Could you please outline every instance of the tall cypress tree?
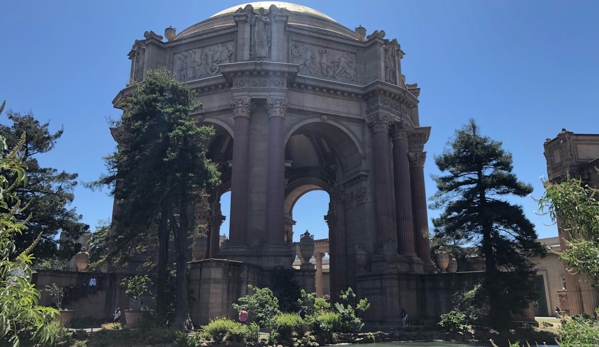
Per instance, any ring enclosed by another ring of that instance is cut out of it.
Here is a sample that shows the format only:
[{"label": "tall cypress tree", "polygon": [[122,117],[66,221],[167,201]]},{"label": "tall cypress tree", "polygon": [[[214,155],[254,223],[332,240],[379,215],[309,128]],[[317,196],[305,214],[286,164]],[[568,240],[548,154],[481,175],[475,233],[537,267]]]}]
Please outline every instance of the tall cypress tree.
[{"label": "tall cypress tree", "polygon": [[472,304],[484,309],[486,319],[481,322],[499,328],[511,320],[511,314],[521,312],[536,296],[534,282],[535,268],[528,258],[544,254],[544,249],[538,241],[534,225],[525,217],[521,206],[512,204],[502,198],[511,195],[525,197],[533,191],[532,186],[519,181],[512,171],[512,155],[502,149],[502,143],[481,135],[480,130],[474,120],[470,120],[463,128],[457,131],[440,156],[435,156],[435,163],[444,175],[433,176],[438,190],[431,200],[433,200],[432,208],[445,208],[439,218],[433,219],[436,234],[442,237],[460,238],[469,240],[477,247],[479,256],[484,259],[485,267],[484,276],[475,293]]},{"label": "tall cypress tree", "polygon": [[[20,149],[19,154],[27,168],[28,179],[25,185],[21,185],[16,188],[14,193],[23,205],[28,204],[26,211],[15,216],[20,221],[24,221],[31,212],[35,217],[28,222],[25,229],[12,235],[16,247],[15,254],[22,252],[41,234],[40,242],[33,251],[33,255],[38,259],[46,259],[56,257],[68,259],[74,254],[74,242],[68,242],[77,238],[80,233],[89,229],[88,225],[80,222],[81,216],[77,214],[75,208],[67,208],[74,199],[73,191],[77,183],[78,174],[72,174],[49,167],[44,167],[39,164],[38,158],[53,149],[57,141],[63,134],[62,128],[54,133],[50,132],[48,123],[42,123],[30,112],[23,114],[8,110],[7,115],[12,125],[0,125],[0,136],[4,137],[8,148],[13,148],[21,139],[22,134],[26,134],[24,144]],[[59,250],[59,242],[56,236],[60,232],[66,236]],[[7,154],[8,149],[3,149],[3,155]],[[13,207],[9,202],[9,208]]]},{"label": "tall cypress tree", "polygon": [[110,256],[126,257],[136,245],[146,242],[148,237],[158,239],[159,253],[157,264],[157,315],[163,319],[166,315],[165,287],[167,273],[168,245],[171,232],[174,237],[176,258],[176,280],[177,288],[174,326],[182,329],[188,317],[187,292],[187,265],[186,252],[189,246],[188,239],[192,230],[190,208],[203,200],[203,190],[219,183],[219,173],[214,164],[206,157],[207,149],[205,144],[213,134],[212,127],[199,127],[188,114],[202,106],[194,102],[195,93],[171,77],[166,70],[148,71],[144,83],[138,85],[137,90],[122,103],[124,112],[120,121],[114,125],[119,142],[119,149],[105,160],[110,173],[91,185],[110,185],[116,200],[118,212],[113,223],[113,231],[109,244],[111,248]]}]

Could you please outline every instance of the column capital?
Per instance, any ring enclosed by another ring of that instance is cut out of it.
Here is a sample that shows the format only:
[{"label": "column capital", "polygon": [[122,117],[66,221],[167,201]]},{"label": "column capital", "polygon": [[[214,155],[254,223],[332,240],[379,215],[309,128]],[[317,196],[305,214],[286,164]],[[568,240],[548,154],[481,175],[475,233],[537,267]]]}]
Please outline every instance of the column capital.
[{"label": "column capital", "polygon": [[408,157],[410,164],[411,167],[423,167],[426,159],[426,152],[408,152]]},{"label": "column capital", "polygon": [[243,97],[245,98],[240,98],[230,99],[229,102],[230,106],[233,110],[234,116],[234,118],[239,117],[245,117],[250,118],[250,113],[252,106],[252,101],[250,97]]},{"label": "column capital", "polygon": [[368,116],[367,121],[368,125],[371,129],[373,133],[382,132],[388,132],[391,120],[391,118],[389,115],[382,113],[378,112],[372,114]]},{"label": "column capital", "polygon": [[288,98],[276,98],[270,97],[266,99],[266,101],[269,118],[274,117],[278,117],[285,118],[286,114],[286,110],[288,105]]},{"label": "column capital", "polygon": [[324,252],[316,252],[315,251],[314,256],[317,261],[321,261],[324,258],[325,254]]},{"label": "column capital", "polygon": [[393,140],[408,140],[408,138],[413,130],[413,127],[407,124],[406,122],[402,121],[396,121],[390,125],[390,134]]}]

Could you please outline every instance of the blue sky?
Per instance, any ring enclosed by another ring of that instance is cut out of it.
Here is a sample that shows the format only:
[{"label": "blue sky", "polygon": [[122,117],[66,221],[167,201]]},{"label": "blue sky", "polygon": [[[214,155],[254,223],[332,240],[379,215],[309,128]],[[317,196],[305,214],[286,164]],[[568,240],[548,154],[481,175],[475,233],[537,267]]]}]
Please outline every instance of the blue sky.
[{"label": "blue sky", "polygon": [[[406,55],[401,64],[408,83],[417,83],[421,87],[420,104],[421,125],[432,126],[431,138],[425,148],[429,155],[425,168],[427,178],[437,172],[432,157],[441,153],[448,138],[470,118],[476,119],[484,134],[503,142],[505,149],[513,153],[515,172],[522,181],[533,184],[537,198],[542,194],[541,176],[547,175],[542,143],[565,128],[576,133],[599,133],[599,1],[465,1],[355,1],[305,0],[301,4],[323,12],[347,27],[364,26],[370,32],[383,29],[389,39],[397,38]],[[119,118],[120,111],[112,108],[112,100],[129,79],[130,63],[127,54],[136,39],[142,39],[144,31],[152,30],[161,35],[170,24],[180,31],[228,7],[238,5],[240,1],[175,1],[171,0],[131,1],[5,1],[0,1],[2,13],[0,24],[0,100],[6,99],[8,108],[24,112],[31,109],[39,120],[51,120],[51,129],[56,130],[63,124],[65,132],[53,151],[39,158],[43,165],[78,173],[82,182],[95,180],[104,170],[103,157],[114,150],[115,144],[110,135],[106,118]],[[295,236],[308,229],[319,238],[327,236],[327,228],[322,216],[328,211],[328,195],[322,192],[313,192],[303,196],[294,208]],[[107,219],[111,216],[112,200],[103,192],[93,192],[78,186],[73,205],[93,230],[99,219]],[[512,200],[523,205],[526,213],[536,226],[541,238],[557,235],[556,226],[547,226],[549,219],[535,214],[537,207],[532,197]],[[427,182],[427,195],[432,195],[436,189],[430,177]],[[228,216],[227,203],[223,201],[223,213]],[[429,211],[429,216],[436,216],[439,211]],[[221,230],[229,230],[227,220]]]}]

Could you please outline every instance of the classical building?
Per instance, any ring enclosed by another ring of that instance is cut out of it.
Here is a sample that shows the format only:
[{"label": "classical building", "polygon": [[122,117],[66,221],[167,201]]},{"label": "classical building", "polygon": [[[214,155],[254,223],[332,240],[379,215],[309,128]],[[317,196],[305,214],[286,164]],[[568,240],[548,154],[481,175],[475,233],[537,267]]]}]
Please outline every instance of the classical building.
[{"label": "classical building", "polygon": [[[558,182],[563,181],[569,177],[579,179],[594,188],[599,188],[599,174],[595,168],[599,168],[599,134],[575,134],[564,129],[553,139],[548,139],[544,144],[544,154],[546,158],[548,177],[549,181]],[[565,277],[565,284],[559,292],[561,308],[573,315],[584,313],[593,315],[595,310],[599,305],[599,291],[590,284],[585,275],[571,275],[568,271],[564,271]],[[561,249],[565,248],[564,239],[568,239],[568,235],[558,228]]]},{"label": "classical building", "polygon": [[[398,321],[402,306],[415,318],[433,317],[450,309],[450,292],[462,288],[468,279],[456,279],[456,274],[435,275],[427,236],[428,220],[423,166],[426,158],[425,147],[431,128],[421,124],[418,108],[420,90],[416,84],[406,84],[401,65],[404,53],[396,39],[388,39],[381,29],[368,34],[361,25],[353,31],[324,14],[301,5],[281,2],[255,2],[226,9],[178,33],[172,27],[165,30],[165,38],[150,31],[134,44],[129,56],[132,61],[129,85],[113,100],[115,106],[134,91],[150,69],[165,68],[194,91],[204,107],[194,115],[198,123],[213,126],[216,134],[209,144],[209,157],[217,163],[222,175],[222,185],[209,193],[210,213],[196,215],[198,223],[207,223],[209,231],[205,239],[199,240],[191,267],[192,317],[195,323],[205,323],[209,318],[231,313],[230,303],[247,292],[246,284],[268,285],[267,272],[277,265],[291,268],[296,252],[292,243],[293,227],[293,206],[302,195],[313,190],[325,190],[330,196],[329,212],[324,216],[329,228],[330,291],[333,297],[342,289],[351,287],[373,304],[365,319],[376,322]],[[229,239],[219,248],[220,226],[224,218],[220,206],[220,196],[230,190],[231,202]],[[297,271],[297,277],[307,290],[315,291],[314,266],[306,261]]]}]

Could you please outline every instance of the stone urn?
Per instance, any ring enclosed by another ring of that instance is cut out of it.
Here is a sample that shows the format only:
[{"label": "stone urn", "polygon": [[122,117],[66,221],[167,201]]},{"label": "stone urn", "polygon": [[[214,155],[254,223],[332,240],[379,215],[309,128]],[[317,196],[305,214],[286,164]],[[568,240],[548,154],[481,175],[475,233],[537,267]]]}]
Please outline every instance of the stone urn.
[{"label": "stone urn", "polygon": [[206,236],[201,236],[199,237],[195,237],[194,240],[192,251],[192,256],[194,261],[205,259],[207,255],[208,245],[208,240]]},{"label": "stone urn", "polygon": [[171,26],[169,26],[169,27],[165,29],[165,36],[168,41],[172,41],[175,38],[176,34],[176,29]]},{"label": "stone urn", "polygon": [[313,256],[315,245],[314,237],[307,230],[305,233],[300,236],[300,240],[299,244],[300,248],[300,252],[302,257],[306,263],[309,263],[312,256]]},{"label": "stone urn", "polygon": [[360,25],[361,26],[356,27],[355,30],[355,38],[360,41],[363,41],[366,35],[366,28],[365,28]]},{"label": "stone urn", "polygon": [[360,244],[355,246],[356,262],[358,266],[360,269],[364,269],[366,266],[368,262],[368,256],[369,258],[368,252],[366,249],[366,247]]},{"label": "stone urn", "polygon": [[75,260],[78,272],[87,272],[89,269],[89,264],[90,256],[88,252],[87,253],[87,248],[84,246],[75,256]]},{"label": "stone urn", "polygon": [[456,273],[457,271],[458,266],[457,261],[455,257],[451,256],[449,262],[448,269],[447,267],[447,272],[452,273]]},{"label": "stone urn", "polygon": [[126,323],[125,327],[128,328],[137,328],[143,316],[144,312],[149,312],[151,311],[143,310],[125,310],[124,312]]},{"label": "stone urn", "polygon": [[442,273],[445,273],[450,261],[450,256],[447,252],[442,249],[439,249],[436,253],[436,261],[437,265]]},{"label": "stone urn", "polygon": [[398,253],[397,252],[397,245],[396,241],[390,238],[385,241],[383,248],[383,251],[385,259],[388,263],[395,263],[397,260]]}]

